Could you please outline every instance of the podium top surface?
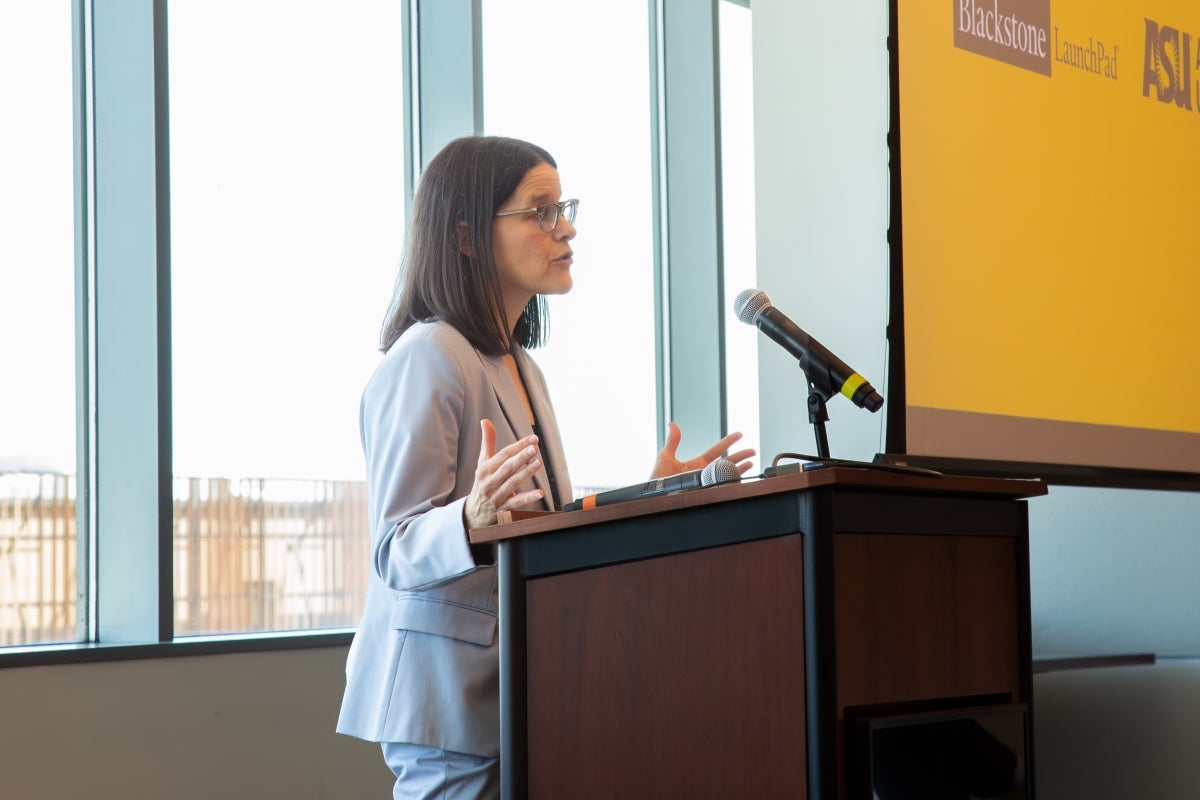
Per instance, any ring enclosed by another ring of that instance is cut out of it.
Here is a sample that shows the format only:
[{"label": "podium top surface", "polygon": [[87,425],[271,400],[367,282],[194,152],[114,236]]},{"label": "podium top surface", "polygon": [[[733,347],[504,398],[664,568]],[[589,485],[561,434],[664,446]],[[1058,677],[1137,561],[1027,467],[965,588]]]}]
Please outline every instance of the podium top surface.
[{"label": "podium top surface", "polygon": [[869,469],[837,466],[759,479],[747,479],[740,482],[569,512],[513,512],[513,521],[469,531],[471,543],[501,542],[530,535],[686,508],[701,506],[772,494],[816,489],[828,487],[850,490],[890,491],[951,496],[981,496],[1016,500],[1045,495],[1048,489],[1042,480],[944,475],[935,477]]}]

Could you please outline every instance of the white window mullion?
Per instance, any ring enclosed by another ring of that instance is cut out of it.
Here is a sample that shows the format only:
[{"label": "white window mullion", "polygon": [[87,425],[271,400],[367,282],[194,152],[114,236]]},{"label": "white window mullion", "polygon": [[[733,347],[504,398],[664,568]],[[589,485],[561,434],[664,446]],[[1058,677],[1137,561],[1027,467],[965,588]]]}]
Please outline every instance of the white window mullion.
[{"label": "white window mullion", "polygon": [[663,73],[658,107],[664,178],[658,201],[665,206],[662,254],[667,309],[663,322],[668,416],[680,425],[686,438],[680,452],[692,455],[726,433],[722,227],[717,0],[699,4],[693,0],[658,0],[662,51],[657,60]]},{"label": "white window mullion", "polygon": [[95,0],[92,10],[94,145],[95,388],[96,548],[96,598],[97,638],[102,642],[155,642],[171,638],[171,478],[169,353],[169,269],[165,81],[166,0]]}]

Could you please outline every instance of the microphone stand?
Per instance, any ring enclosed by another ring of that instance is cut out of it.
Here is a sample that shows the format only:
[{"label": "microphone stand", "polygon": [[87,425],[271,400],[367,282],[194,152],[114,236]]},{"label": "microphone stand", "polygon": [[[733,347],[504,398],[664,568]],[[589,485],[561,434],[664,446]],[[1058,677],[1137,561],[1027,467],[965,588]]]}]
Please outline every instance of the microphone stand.
[{"label": "microphone stand", "polygon": [[817,448],[817,455],[822,458],[830,458],[830,450],[825,424],[829,419],[827,408],[827,399],[834,395],[833,382],[828,363],[815,348],[811,348],[798,363],[805,375],[809,386],[809,393],[807,403],[809,421],[814,426]]},{"label": "microphone stand", "polygon": [[817,448],[817,456],[824,458],[830,458],[830,452],[825,422],[829,420],[825,397],[817,389],[814,384],[809,382],[810,390],[807,402],[809,421],[814,425]]},{"label": "microphone stand", "polygon": [[[804,373],[809,389],[807,404],[809,419],[815,430],[818,457],[797,453],[780,453],[760,477],[766,478],[801,471],[808,467],[833,466],[843,466],[861,469],[870,469],[938,478],[942,477],[942,473],[930,469],[893,464],[849,461],[831,458],[825,422],[829,421],[827,401],[836,393],[828,362],[810,349],[798,363]],[[794,465],[778,466],[778,461],[785,457],[811,462],[804,465]]]}]

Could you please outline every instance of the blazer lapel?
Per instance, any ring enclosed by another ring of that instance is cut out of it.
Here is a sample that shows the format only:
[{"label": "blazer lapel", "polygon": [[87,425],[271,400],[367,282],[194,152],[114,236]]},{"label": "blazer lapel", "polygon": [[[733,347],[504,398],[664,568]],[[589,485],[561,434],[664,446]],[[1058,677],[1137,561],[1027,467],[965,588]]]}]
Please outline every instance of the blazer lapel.
[{"label": "blazer lapel", "polygon": [[[480,355],[480,358],[509,428],[513,433],[515,440],[531,435],[533,431],[527,417],[525,409],[502,358]],[[533,476],[534,483],[543,493],[543,503],[548,510],[552,508],[550,485],[547,469],[547,452],[543,443],[539,441],[542,451],[542,466]],[[543,413],[535,402],[530,382],[526,379],[526,391],[529,396],[531,406],[545,436],[558,436],[556,426],[552,434],[546,428]],[[527,377],[529,370],[521,368],[522,377]],[[519,360],[519,368],[523,366]],[[541,394],[540,387],[537,394]]]},{"label": "blazer lapel", "polygon": [[480,359],[506,421],[514,436],[515,440],[532,433],[522,404],[502,359],[498,357],[480,355]]},{"label": "blazer lapel", "polygon": [[[543,467],[538,476],[549,487],[549,476],[547,470],[551,470],[555,478],[558,501],[564,505],[572,500],[572,490],[560,434],[547,390],[541,378],[541,374],[525,351],[521,350],[516,357],[524,379],[527,394],[532,408],[539,425],[544,441],[540,442],[543,459]],[[551,497],[546,487],[546,498]],[[547,508],[552,507],[548,499]]]}]

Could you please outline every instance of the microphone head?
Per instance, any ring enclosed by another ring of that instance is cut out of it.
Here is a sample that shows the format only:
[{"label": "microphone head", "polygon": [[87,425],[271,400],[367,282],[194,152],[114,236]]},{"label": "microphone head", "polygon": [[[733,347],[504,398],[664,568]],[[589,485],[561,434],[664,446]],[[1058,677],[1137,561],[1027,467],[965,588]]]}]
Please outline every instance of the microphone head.
[{"label": "microphone head", "polygon": [[735,314],[740,321],[750,325],[754,325],[759,314],[766,308],[772,305],[766,293],[760,289],[752,288],[741,291],[734,301]]},{"label": "microphone head", "polygon": [[715,460],[705,466],[701,472],[701,487],[707,487],[741,480],[741,473],[737,466],[732,460],[723,457]]}]

